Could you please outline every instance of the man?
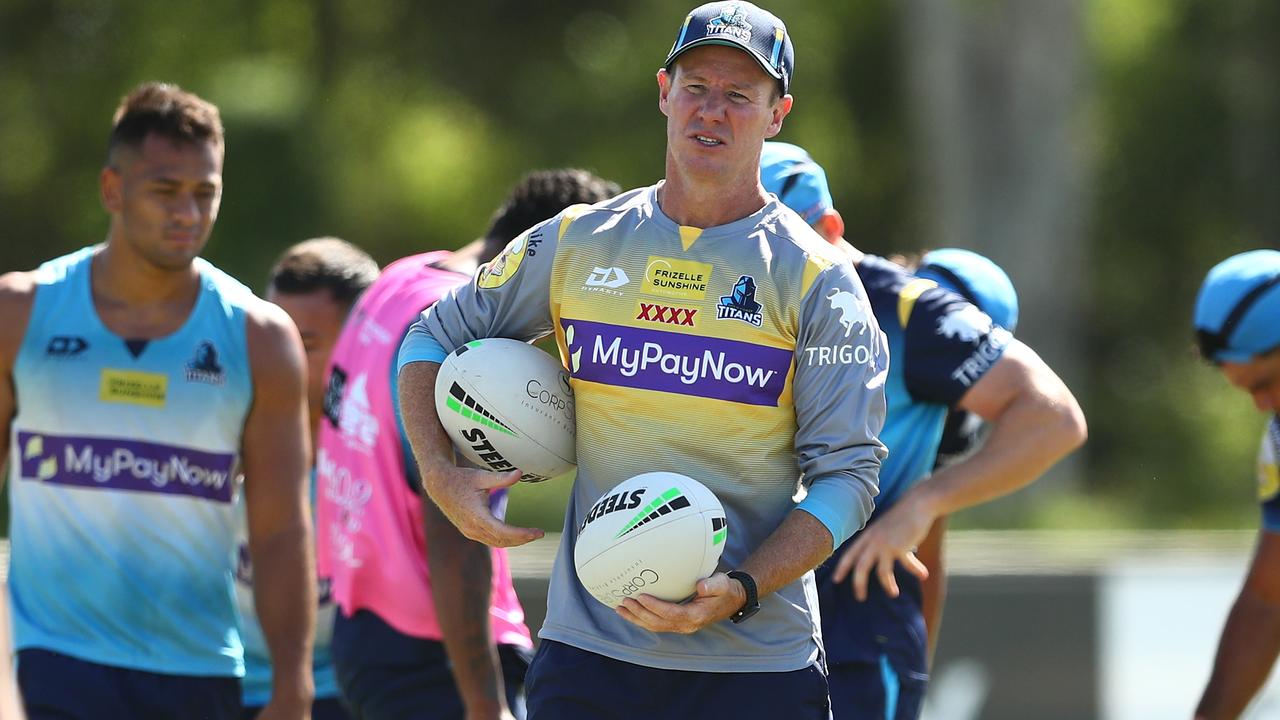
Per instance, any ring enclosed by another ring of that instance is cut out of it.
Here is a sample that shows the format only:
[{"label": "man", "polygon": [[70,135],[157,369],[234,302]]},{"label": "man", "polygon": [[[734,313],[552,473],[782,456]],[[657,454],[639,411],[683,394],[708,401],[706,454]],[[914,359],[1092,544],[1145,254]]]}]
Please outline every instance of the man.
[{"label": "man", "polygon": [[1280,251],[1268,249],[1241,253],[1221,262],[1209,271],[1200,289],[1195,305],[1194,324],[1202,356],[1216,366],[1231,384],[1251,396],[1257,409],[1271,416],[1263,434],[1258,465],[1262,525],[1255,554],[1243,586],[1225,624],[1209,682],[1196,710],[1196,720],[1222,720],[1239,717],[1264,683],[1280,650],[1280,421],[1280,309]]},{"label": "man", "polygon": [[[832,205],[824,171],[800,148],[780,143],[767,143],[761,172],[766,189],[806,212],[828,239],[848,252],[868,293],[872,310],[887,335],[892,359],[887,385],[888,415],[882,436],[891,451],[881,470],[876,509],[867,527],[816,572],[834,717],[910,720],[919,716],[927,683],[929,651],[941,610],[941,585],[912,552],[935,526],[930,547],[941,547],[941,520],[951,512],[1010,492],[1030,482],[1085,439],[1084,419],[1071,393],[1038,357],[974,305],[985,304],[1006,318],[1016,318],[1008,307],[1014,290],[1001,270],[979,255],[957,250],[934,251],[917,277],[899,265],[858,251],[829,229],[844,226]],[[937,458],[947,417],[955,411],[970,411],[992,422],[991,439],[975,454],[929,476]],[[922,589],[919,579],[928,575],[930,585]],[[958,293],[939,287],[943,282]]]},{"label": "man", "polygon": [[0,279],[0,421],[4,426],[0,458],[12,448],[10,597],[23,698],[30,718],[185,717],[238,718],[243,661],[233,598],[234,469],[243,468],[251,554],[260,572],[254,595],[275,669],[272,699],[262,718],[306,718],[312,697],[310,650],[316,596],[305,483],[306,443],[302,344],[287,315],[199,257],[216,219],[222,190],[223,131],[216,107],[172,85],[145,84],[125,97],[115,115],[100,183],[101,201],[112,219],[105,242]]},{"label": "man", "polygon": [[[303,241],[288,248],[272,267],[265,298],[285,310],[300,331],[307,362],[307,394],[312,443],[316,440],[324,390],[324,371],[347,314],[358,297],[378,276],[379,266],[366,252],[345,241],[331,236]],[[247,528],[241,511],[236,591],[241,620],[241,634],[245,649],[245,676],[242,681],[243,720],[255,719],[271,698],[272,666],[253,601],[253,567],[249,560]],[[344,720],[349,717],[341,705],[339,689],[332,668],[330,647],[335,609],[328,588],[328,579],[320,578],[312,664],[315,692],[312,714],[313,720]],[[315,497],[314,475],[310,492]]]},{"label": "man", "polygon": [[[332,579],[334,597],[341,610],[335,621],[333,657],[342,693],[356,716],[368,720],[523,718],[523,680],[532,643],[512,583],[505,553],[464,538],[425,497],[396,414],[394,360],[405,331],[423,309],[464,282],[523,230],[575,203],[600,201],[617,193],[617,186],[580,169],[534,172],[520,182],[496,214],[486,235],[456,252],[434,252],[411,256],[391,264],[361,298],[333,350],[318,446],[318,549],[323,574]],[[501,491],[491,501],[499,513],[506,502]]]},{"label": "man", "polygon": [[[719,2],[697,7],[685,20],[658,76],[658,106],[667,119],[666,179],[596,206],[572,208],[520,236],[471,285],[436,303],[410,332],[401,351],[401,407],[426,488],[443,512],[468,536],[498,546],[528,542],[541,532],[504,524],[487,510],[488,491],[517,482],[519,471],[498,474],[455,467],[430,397],[445,352],[477,337],[496,336],[530,340],[553,332],[571,374],[577,414],[577,472],[549,588],[548,612],[528,681],[530,719],[761,717],[827,718],[829,713],[811,571],[869,516],[884,448],[877,438],[883,418],[886,348],[853,268],[803,222],[765,194],[758,179],[762,141],[777,134],[794,101],[789,93],[795,51],[781,20],[748,2]],[[618,483],[646,471],[686,473],[718,495],[730,527],[720,571],[698,583],[696,596],[682,605],[640,594],[615,610],[592,599],[574,575],[573,546],[592,503]],[[831,361],[831,348],[852,344],[851,361]],[[793,501],[800,476],[811,487],[803,504]]]}]

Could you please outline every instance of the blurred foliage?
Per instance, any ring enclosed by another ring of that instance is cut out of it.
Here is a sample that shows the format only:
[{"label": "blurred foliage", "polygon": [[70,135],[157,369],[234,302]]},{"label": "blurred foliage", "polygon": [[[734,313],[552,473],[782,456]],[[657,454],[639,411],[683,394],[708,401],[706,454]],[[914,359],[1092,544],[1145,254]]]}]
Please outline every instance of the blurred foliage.
[{"label": "blurred foliage", "polygon": [[[0,271],[31,268],[44,259],[102,239],[107,224],[95,188],[111,113],[120,96],[138,82],[160,78],[194,90],[221,106],[229,135],[223,210],[206,256],[255,287],[261,287],[271,260],[287,245],[308,236],[334,234],[358,242],[384,262],[409,252],[458,246],[480,233],[511,183],[531,167],[585,166],[628,187],[652,183],[663,173],[664,127],[653,78],[688,4],[671,0],[643,0],[614,6],[571,0],[528,5],[481,0],[458,4],[381,0],[239,0],[197,4],[131,0],[0,0]],[[1196,287],[1208,266],[1236,250],[1276,244],[1280,218],[1280,4],[1266,0],[1095,0],[1080,5],[1088,28],[1089,127],[1077,141],[1091,168],[1083,348],[1087,374],[1082,398],[1092,425],[1085,480],[1075,494],[1045,497],[1030,507],[998,504],[962,518],[960,524],[1253,525],[1250,470],[1262,420],[1246,400],[1193,358],[1187,324]],[[890,0],[820,3],[781,0],[768,5],[787,20],[797,42],[796,107],[780,138],[804,145],[826,166],[850,236],[875,253],[919,249],[924,212],[906,95],[901,5]],[[519,489],[514,512],[528,499],[530,516],[553,528],[567,482]]]}]

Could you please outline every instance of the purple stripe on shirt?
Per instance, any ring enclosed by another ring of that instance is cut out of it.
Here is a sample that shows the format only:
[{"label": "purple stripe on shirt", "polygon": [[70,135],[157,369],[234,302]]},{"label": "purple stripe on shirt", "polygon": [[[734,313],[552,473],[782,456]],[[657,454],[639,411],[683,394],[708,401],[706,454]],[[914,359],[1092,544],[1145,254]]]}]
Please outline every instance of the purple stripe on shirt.
[{"label": "purple stripe on shirt", "polygon": [[733,340],[562,318],[561,323],[568,341],[573,376],[579,379],[611,385],[667,392],[762,406],[777,406],[794,356],[794,351]]},{"label": "purple stripe on shirt", "polygon": [[226,503],[231,502],[233,487],[231,474],[235,459],[235,453],[213,453],[175,446],[119,438],[59,436],[21,431],[17,433],[18,445],[14,450],[20,463],[19,477],[23,479],[68,486],[186,495]]}]

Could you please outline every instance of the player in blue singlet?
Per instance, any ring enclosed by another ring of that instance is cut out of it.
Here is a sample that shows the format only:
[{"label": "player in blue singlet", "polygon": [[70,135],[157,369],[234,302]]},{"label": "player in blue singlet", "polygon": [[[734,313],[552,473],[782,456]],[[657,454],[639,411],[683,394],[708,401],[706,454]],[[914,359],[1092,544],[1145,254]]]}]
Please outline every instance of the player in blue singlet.
[{"label": "player in blue singlet", "polygon": [[1250,569],[1224,627],[1211,676],[1195,713],[1196,720],[1220,720],[1239,717],[1266,680],[1280,650],[1280,463],[1280,303],[1280,250],[1262,249],[1236,255],[1211,268],[1201,287],[1195,304],[1194,325],[1202,356],[1216,366],[1231,384],[1250,395],[1258,409],[1270,416],[1263,434],[1258,461],[1258,497],[1261,504],[1261,526],[1257,547]]},{"label": "player in blue singlet", "polygon": [[[339,238],[325,237],[299,242],[284,251],[271,270],[265,298],[284,309],[299,329],[307,359],[307,399],[313,448],[322,412],[326,367],[344,322],[355,301],[378,276],[379,266],[365,251]],[[241,634],[245,650],[245,675],[242,681],[243,720],[255,719],[271,697],[272,668],[267,644],[255,609],[253,595],[253,567],[250,561],[244,507],[239,508],[236,593],[241,619]],[[312,720],[346,720],[349,716],[342,705],[330,651],[335,607],[325,578],[318,578],[319,601],[313,652],[315,699],[312,708]],[[314,502],[315,480],[312,472],[311,493]]]},{"label": "player in blue singlet", "polygon": [[9,588],[21,692],[30,718],[238,718],[243,657],[233,598],[235,471],[243,469],[251,551],[261,576],[254,593],[277,673],[268,718],[303,718],[311,702],[310,644],[316,606],[305,480],[307,448],[302,345],[287,315],[199,257],[216,218],[221,194],[222,128],[216,107],[171,85],[146,84],[129,93],[116,112],[99,193],[111,220],[106,242],[0,278],[0,437],[0,459],[8,456],[12,514]]},{"label": "player in blue singlet", "polygon": [[[890,261],[859,252],[842,239],[843,221],[832,204],[824,170],[799,147],[783,143],[766,143],[762,157],[763,186],[802,215],[820,234],[849,253],[867,290],[872,310],[889,340],[891,360],[886,390],[888,412],[882,437],[890,452],[881,469],[877,506],[867,526],[816,571],[834,718],[846,719],[911,720],[919,716],[928,679],[929,633],[924,614],[923,566],[911,551],[925,539],[927,531],[950,512],[1002,495],[1031,481],[1085,439],[1084,420],[1073,397],[1056,375],[1030,350],[973,303],[983,303],[1002,316],[1010,319],[1008,292],[992,293],[999,280],[985,276],[977,294],[955,274],[981,276],[974,258],[957,259],[965,251],[937,251],[936,261],[920,277]],[[981,451],[931,475],[949,414],[958,410],[975,413],[993,423],[991,438]]]}]

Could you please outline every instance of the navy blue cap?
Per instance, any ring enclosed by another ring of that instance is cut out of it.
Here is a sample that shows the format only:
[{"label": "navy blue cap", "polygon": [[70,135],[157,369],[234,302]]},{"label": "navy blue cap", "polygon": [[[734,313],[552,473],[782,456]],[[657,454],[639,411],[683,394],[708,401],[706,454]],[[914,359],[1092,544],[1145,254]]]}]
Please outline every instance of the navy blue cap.
[{"label": "navy blue cap", "polygon": [[814,161],[803,148],[789,143],[766,141],[763,145],[761,160],[761,181],[765,191],[776,195],[780,201],[802,216],[811,225],[817,222],[825,212],[834,208],[826,174],[823,168]]},{"label": "navy blue cap", "polygon": [[1212,268],[1205,277],[1195,302],[1194,323],[1201,354],[1212,362],[1247,362],[1256,356],[1280,347],[1280,251],[1266,249],[1246,252],[1230,257]]},{"label": "navy blue cap", "polygon": [[1012,332],[1016,330],[1019,312],[1017,293],[1012,281],[1001,267],[985,256],[968,250],[956,248],[942,248],[927,253],[921,260],[921,266],[916,272],[917,276],[934,280],[941,286],[960,295],[984,312],[997,324]]},{"label": "navy blue cap", "polygon": [[693,10],[686,18],[664,64],[668,72],[679,55],[694,47],[713,44],[734,47],[747,51],[768,74],[781,82],[783,93],[789,92],[794,62],[794,50],[791,39],[782,21],[771,13],[749,2],[731,1],[707,3]]}]

